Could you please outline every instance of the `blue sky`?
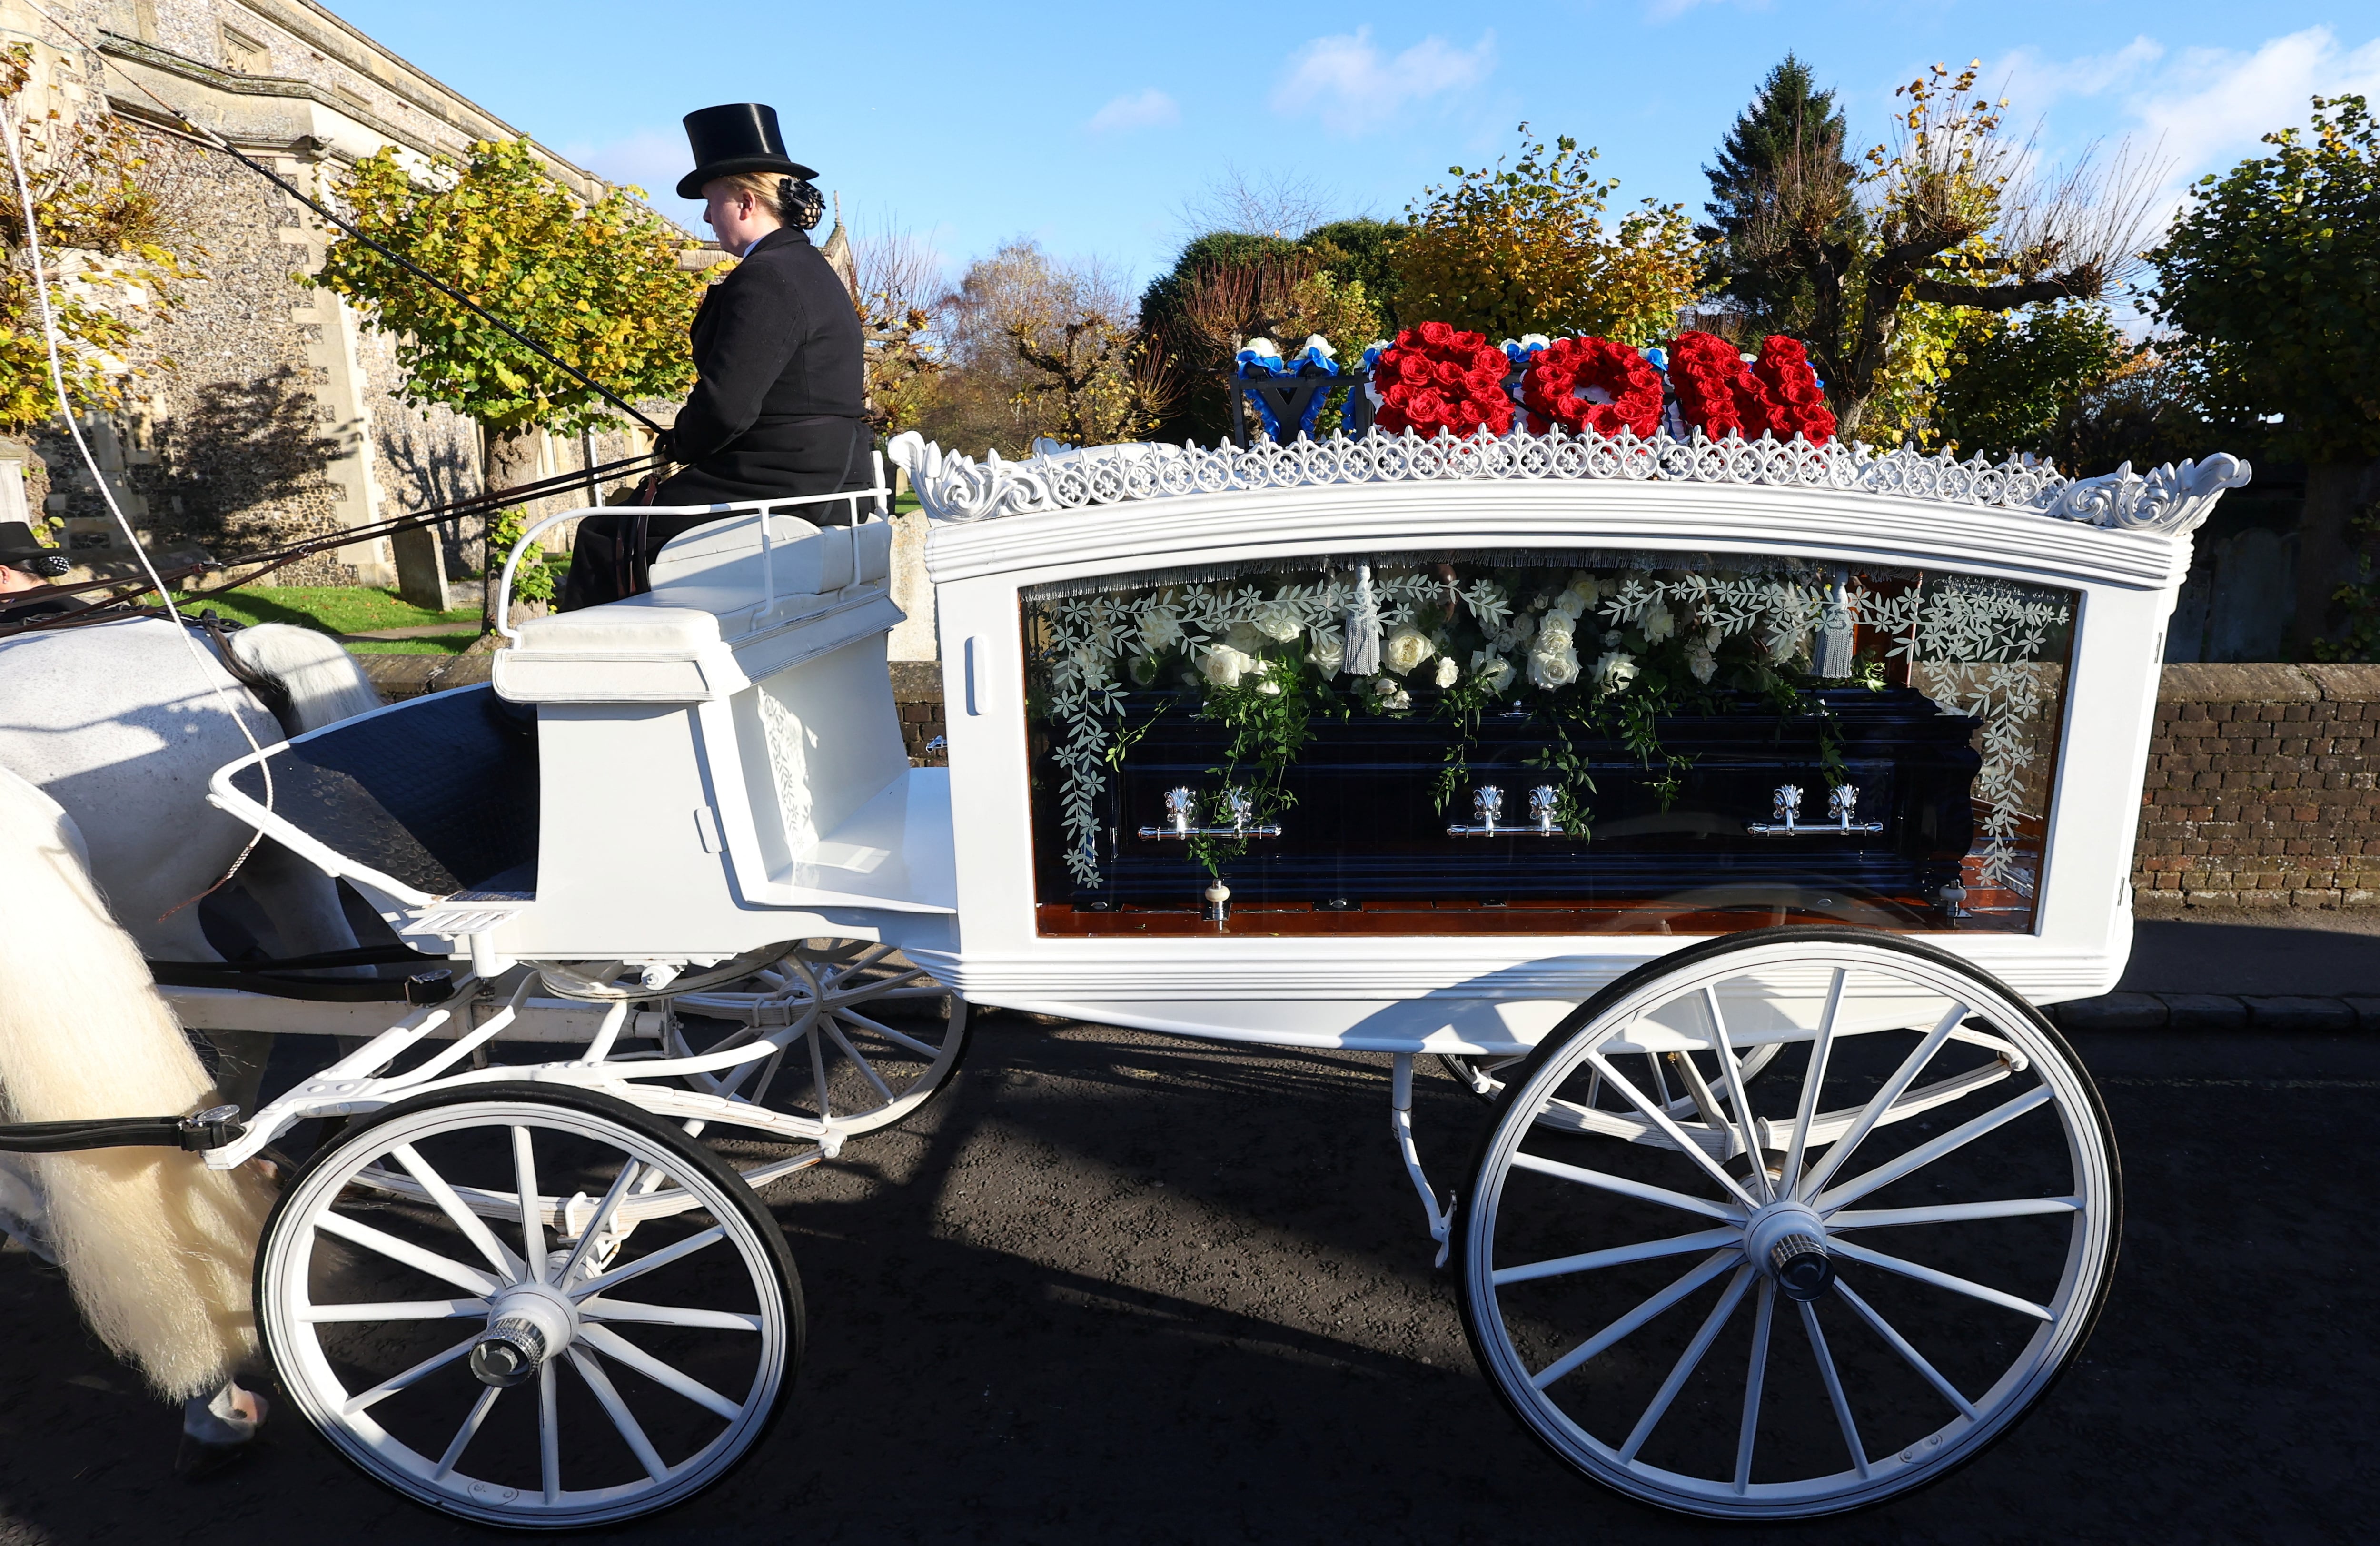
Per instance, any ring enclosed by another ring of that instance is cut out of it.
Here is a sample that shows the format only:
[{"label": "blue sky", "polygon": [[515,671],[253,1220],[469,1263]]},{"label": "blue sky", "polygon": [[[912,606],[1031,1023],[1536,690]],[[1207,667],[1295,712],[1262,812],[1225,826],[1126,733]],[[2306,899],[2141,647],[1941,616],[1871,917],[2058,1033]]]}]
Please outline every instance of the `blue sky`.
[{"label": "blue sky", "polygon": [[1975,57],[2053,159],[2125,139],[2171,163],[2168,189],[2254,152],[2262,131],[2304,119],[2313,92],[2380,91],[2380,18],[2362,6],[2061,0],[1567,0],[1534,7],[1194,6],[871,4],[523,4],[514,0],[331,0],[340,14],[511,122],[607,177],[643,184],[664,212],[692,220],[669,188],[686,166],[681,114],[714,103],[759,99],[779,108],[795,157],[813,164],[856,229],[902,227],[928,242],[955,276],[968,259],[1022,235],[1069,259],[1099,258],[1139,282],[1163,270],[1185,232],[1184,209],[1232,165],[1254,182],[1292,178],[1323,189],[1337,213],[1393,216],[1451,164],[1481,164],[1512,150],[1517,122],[1597,146],[1624,199],[1703,200],[1702,165],[1767,67],[1791,48],[1840,91],[1859,143],[1882,137],[1897,86],[1937,60],[1958,67]]}]

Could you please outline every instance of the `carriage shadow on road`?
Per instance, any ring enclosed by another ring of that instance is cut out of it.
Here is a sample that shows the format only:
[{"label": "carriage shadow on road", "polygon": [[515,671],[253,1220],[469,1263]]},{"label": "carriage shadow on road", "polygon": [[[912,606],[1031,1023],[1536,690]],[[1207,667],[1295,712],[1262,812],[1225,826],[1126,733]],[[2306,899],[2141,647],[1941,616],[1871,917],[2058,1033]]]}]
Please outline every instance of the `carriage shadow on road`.
[{"label": "carriage shadow on road", "polygon": [[[1232,1049],[991,1014],[953,1088],[903,1129],[856,1141],[840,1164],[795,1177],[769,1195],[799,1260],[810,1311],[810,1357],[785,1419],[740,1472],[683,1510],[610,1534],[637,1540],[1011,1541],[1427,1540],[1706,1540],[1707,1529],[1608,1498],[1537,1451],[1475,1374],[1387,1128],[1385,1056]],[[2112,1305],[2072,1375],[2006,1443],[1939,1487],[1847,1522],[1760,1532],[1764,1540],[1862,1541],[2247,1537],[2346,1540],[2374,1502],[2358,1469],[2356,1414],[2380,1369],[2354,1309],[2380,1261],[2360,1218],[2375,1175],[2351,1144],[2380,1086],[2380,1040],[2104,1037],[2082,1043],[2125,1140],[2131,1218]],[[383,1494],[290,1424],[253,1463],[206,1485],[170,1479],[175,1418],[80,1333],[59,1281],[12,1251],[0,1263],[21,1398],[0,1418],[0,1541],[176,1538],[247,1545],[319,1540],[332,1520],[344,1545],[479,1536]],[[1417,1081],[1417,1127],[1439,1185],[1455,1185],[1486,1111],[1435,1073]]]}]

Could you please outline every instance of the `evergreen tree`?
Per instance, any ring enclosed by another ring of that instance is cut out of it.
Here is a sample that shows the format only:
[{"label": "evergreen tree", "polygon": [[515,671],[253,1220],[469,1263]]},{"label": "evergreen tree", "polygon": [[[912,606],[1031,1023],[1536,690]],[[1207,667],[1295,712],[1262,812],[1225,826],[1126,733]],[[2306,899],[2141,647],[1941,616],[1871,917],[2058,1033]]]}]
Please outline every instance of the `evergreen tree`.
[{"label": "evergreen tree", "polygon": [[1712,222],[1696,232],[1714,248],[1708,281],[1746,310],[1747,332],[1788,331],[1795,324],[1807,287],[1807,276],[1758,261],[1775,246],[1766,228],[1776,224],[1780,198],[1808,203],[1808,192],[1822,190],[1821,201],[1841,208],[1837,241],[1855,238],[1861,223],[1851,189],[1857,172],[1845,153],[1848,128],[1832,90],[1818,91],[1809,67],[1790,52],[1767,76],[1751,105],[1737,119],[1719,148],[1716,165],[1704,168],[1713,196],[1705,208]]}]

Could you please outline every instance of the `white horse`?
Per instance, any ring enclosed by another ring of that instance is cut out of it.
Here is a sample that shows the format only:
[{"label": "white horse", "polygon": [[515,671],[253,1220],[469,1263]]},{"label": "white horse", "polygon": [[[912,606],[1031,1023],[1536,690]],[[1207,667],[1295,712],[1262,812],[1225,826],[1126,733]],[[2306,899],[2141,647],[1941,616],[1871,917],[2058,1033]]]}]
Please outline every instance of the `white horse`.
[{"label": "white horse", "polygon": [[[267,625],[230,636],[243,668],[283,687],[285,724],[201,646],[195,659],[177,626],[160,619],[134,619],[0,640],[0,1102],[17,1122],[185,1113],[222,1096],[252,1108],[270,1039],[249,1031],[210,1032],[219,1051],[217,1079],[210,1082],[141,960],[221,960],[200,929],[198,903],[239,863],[237,883],[269,919],[278,955],[306,955],[355,947],[332,881],[276,846],[262,842],[241,862],[251,831],[204,801],[209,776],[250,749],[380,705],[358,666],[334,641],[305,629]],[[185,1432],[204,1444],[236,1443],[252,1435],[261,1406],[230,1377],[255,1351],[246,1283],[266,1200],[252,1177],[207,1173],[194,1156],[139,1149],[54,1157],[0,1175],[0,1206],[30,1245],[55,1250],[87,1316],[107,1345],[140,1366],[161,1394],[185,1402]]]}]

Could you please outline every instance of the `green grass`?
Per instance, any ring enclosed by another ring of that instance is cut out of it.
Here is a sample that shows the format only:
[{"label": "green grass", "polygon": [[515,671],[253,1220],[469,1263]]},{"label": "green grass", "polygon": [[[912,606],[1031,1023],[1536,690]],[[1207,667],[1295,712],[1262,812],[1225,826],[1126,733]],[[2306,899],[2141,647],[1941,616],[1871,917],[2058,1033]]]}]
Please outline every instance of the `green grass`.
[{"label": "green grass", "polygon": [[287,587],[246,589],[197,600],[177,594],[176,604],[214,609],[221,616],[246,624],[284,622],[337,635],[386,628],[449,624],[467,627],[477,623],[481,613],[477,603],[440,614],[405,602],[393,590],[362,587]]},{"label": "green grass", "polygon": [[428,654],[461,654],[474,642],[476,636],[468,633],[431,638],[395,640],[349,640],[345,645],[351,653]]}]

